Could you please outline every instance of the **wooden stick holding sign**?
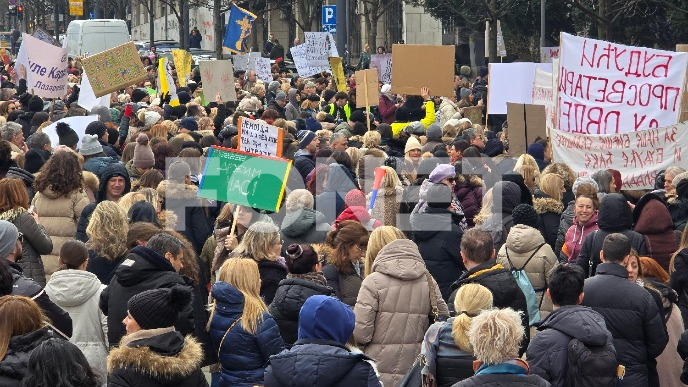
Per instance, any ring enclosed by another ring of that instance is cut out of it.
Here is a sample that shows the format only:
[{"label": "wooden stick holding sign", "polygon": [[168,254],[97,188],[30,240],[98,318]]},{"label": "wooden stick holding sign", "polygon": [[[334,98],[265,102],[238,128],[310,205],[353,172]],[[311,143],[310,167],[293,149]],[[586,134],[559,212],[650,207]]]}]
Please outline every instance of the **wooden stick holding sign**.
[{"label": "wooden stick holding sign", "polygon": [[378,69],[374,68],[372,69],[358,71],[355,73],[356,85],[356,107],[366,107],[367,119],[367,127],[370,131],[370,106],[379,106],[378,89]]}]

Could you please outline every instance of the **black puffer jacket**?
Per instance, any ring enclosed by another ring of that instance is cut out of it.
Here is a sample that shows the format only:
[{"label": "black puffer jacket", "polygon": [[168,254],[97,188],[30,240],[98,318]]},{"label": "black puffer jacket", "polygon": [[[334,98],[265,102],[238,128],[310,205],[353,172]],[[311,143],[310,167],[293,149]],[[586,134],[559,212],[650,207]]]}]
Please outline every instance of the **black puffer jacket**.
[{"label": "black puffer jacket", "polygon": [[452,387],[471,387],[475,386],[488,387],[527,387],[531,386],[538,387],[547,387],[551,384],[536,375],[525,375],[503,374],[485,374],[472,377],[456,384]]},{"label": "black puffer jacket", "polygon": [[177,183],[170,180],[164,180],[157,186],[157,192],[160,199],[164,201],[164,209],[174,212],[177,216],[179,221],[175,229],[183,235],[193,246],[196,254],[200,254],[202,250],[203,245],[212,232],[209,204],[206,200],[197,197],[198,186]]},{"label": "black puffer jacket", "polygon": [[418,246],[419,251],[425,263],[427,269],[437,282],[444,300],[448,300],[451,294],[451,285],[458,279],[465,268],[461,258],[459,248],[463,234],[458,225],[452,219],[453,215],[449,210],[426,207],[425,213],[416,214],[411,221],[413,233],[413,240]]},{"label": "black puffer jacket", "polygon": [[29,359],[32,351],[44,341],[56,337],[49,328],[44,328],[22,335],[11,337],[6,356],[0,360],[0,386],[7,387],[20,387],[23,378],[29,373],[28,367]]},{"label": "black puffer jacket", "polygon": [[371,359],[361,353],[354,353],[335,341],[320,339],[303,339],[297,341],[293,347],[278,354],[271,356],[265,375],[265,387],[317,386],[322,387],[347,387],[351,386],[364,387],[379,387],[380,383],[371,364]]},{"label": "black puffer jacket", "polygon": [[674,270],[671,274],[670,283],[671,287],[677,292],[679,300],[678,305],[683,318],[684,324],[688,323],[688,249],[683,249],[678,253],[674,259]]},{"label": "black puffer jacket", "polygon": [[530,339],[529,330],[529,318],[527,308],[526,298],[516,282],[510,270],[497,265],[494,259],[483,263],[463,273],[459,279],[451,286],[452,293],[449,299],[448,305],[451,315],[455,315],[454,306],[454,300],[456,296],[458,288],[466,284],[472,283],[476,283],[484,286],[490,290],[493,296],[493,306],[499,308],[504,308],[509,307],[517,311],[522,312],[521,316],[522,324],[525,329],[525,337],[521,345],[520,355],[525,352]]},{"label": "black puffer jacket", "polygon": [[104,200],[107,200],[107,186],[110,179],[117,176],[123,177],[125,181],[125,188],[122,194],[122,196],[128,193],[131,189],[131,185],[130,178],[123,163],[115,163],[107,166],[103,171],[101,176],[100,176],[99,189],[96,199],[96,203],[92,203],[86,206],[81,213],[77,226],[76,239],[85,242],[89,241],[86,233],[86,229],[89,223],[90,218],[98,203]]},{"label": "black puffer jacket", "polygon": [[262,260],[258,262],[258,266],[261,282],[260,294],[263,298],[266,304],[271,304],[274,298],[280,282],[286,278],[287,270],[285,266],[279,262],[266,260]]},{"label": "black puffer jacket", "polygon": [[45,287],[46,281],[43,263],[41,256],[43,254],[51,254],[53,247],[53,242],[43,226],[37,223],[28,211],[20,207],[0,214],[0,220],[5,220],[14,224],[24,237],[22,245],[22,256],[16,263],[21,267],[23,275],[36,281],[41,287]]},{"label": "black puffer jacket", "polygon": [[558,229],[560,224],[560,220],[564,207],[563,203],[536,189],[534,200],[533,198],[533,206],[540,218],[540,231],[545,239],[546,243],[553,249],[555,248]]},{"label": "black puffer jacket", "polygon": [[301,308],[308,298],[314,295],[336,296],[334,290],[327,286],[301,278],[286,278],[280,282],[272,302],[269,306],[269,312],[277,322],[282,337],[286,346],[291,347],[298,338],[298,321]]},{"label": "black puffer jacket", "polygon": [[481,225],[481,229],[490,232],[494,243],[495,251],[499,251],[501,247],[505,242],[510,230],[514,223],[512,214],[515,207],[522,202],[522,191],[518,184],[506,181],[500,181],[493,186],[493,214]]},{"label": "black puffer jacket", "polygon": [[[169,288],[177,284],[186,286],[184,278],[178,274],[168,260],[151,249],[141,246],[137,246],[131,250],[125,261],[117,269],[115,275],[106,289],[102,291],[100,301],[100,308],[108,318],[108,341],[111,347],[116,346],[125,334],[125,328],[122,321],[127,314],[127,302],[133,296],[147,290],[162,288]],[[194,327],[192,301],[190,305],[179,314],[179,318],[175,327],[183,334],[193,333]]]},{"label": "black puffer jacket", "polygon": [[630,207],[623,195],[616,193],[612,193],[604,196],[601,202],[598,218],[598,222],[599,230],[588,235],[584,241],[576,263],[581,266],[587,275],[595,275],[597,266],[600,262],[599,254],[602,249],[602,245],[606,236],[612,233],[620,233],[625,235],[630,241],[633,248],[637,251],[640,256],[645,256],[647,253],[645,238],[639,233],[632,231],[633,217]]},{"label": "black puffer jacket", "polygon": [[290,212],[287,212],[281,224],[281,235],[284,241],[282,248],[283,255],[290,244],[294,243],[303,244],[318,244],[324,242],[327,234],[330,230],[330,226],[326,221],[325,217],[321,212],[306,208]]},{"label": "black puffer jacket", "polygon": [[612,337],[605,325],[604,319],[600,314],[589,308],[578,305],[567,305],[555,310],[542,321],[538,328],[539,333],[533,337],[527,351],[527,359],[530,366],[531,373],[539,376],[556,386],[564,386],[568,361],[568,345],[571,339],[575,338],[587,345],[596,346],[607,345],[613,349]]},{"label": "black puffer jacket", "polygon": [[668,342],[668,336],[657,305],[651,294],[645,289],[627,280],[628,273],[624,266],[614,263],[602,263],[598,267],[596,276],[586,280],[584,288],[585,295],[582,304],[593,309],[604,317],[607,329],[611,332],[619,363],[626,367],[626,373],[623,382],[623,386],[648,386],[648,363],[662,353]]}]

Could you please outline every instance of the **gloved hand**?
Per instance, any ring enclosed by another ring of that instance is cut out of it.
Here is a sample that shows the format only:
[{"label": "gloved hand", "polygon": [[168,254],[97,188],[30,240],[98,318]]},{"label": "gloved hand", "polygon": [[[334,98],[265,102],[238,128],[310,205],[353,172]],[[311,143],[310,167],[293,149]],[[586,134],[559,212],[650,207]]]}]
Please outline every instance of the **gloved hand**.
[{"label": "gloved hand", "polygon": [[131,117],[133,113],[133,109],[132,104],[127,104],[124,111],[124,115],[125,117],[129,118]]}]

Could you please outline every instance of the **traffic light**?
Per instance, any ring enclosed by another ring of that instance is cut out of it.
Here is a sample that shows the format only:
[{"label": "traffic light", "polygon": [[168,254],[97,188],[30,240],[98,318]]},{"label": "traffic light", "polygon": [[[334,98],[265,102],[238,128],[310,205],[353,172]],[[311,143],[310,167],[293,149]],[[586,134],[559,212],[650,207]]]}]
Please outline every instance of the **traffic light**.
[{"label": "traffic light", "polygon": [[23,6],[17,6],[17,17],[19,21],[23,20]]}]

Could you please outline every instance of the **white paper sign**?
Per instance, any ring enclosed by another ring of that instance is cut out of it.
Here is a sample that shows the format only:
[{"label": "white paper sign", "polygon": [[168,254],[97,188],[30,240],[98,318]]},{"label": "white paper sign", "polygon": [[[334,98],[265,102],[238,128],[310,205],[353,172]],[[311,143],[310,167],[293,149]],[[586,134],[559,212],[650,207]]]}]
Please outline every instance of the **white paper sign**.
[{"label": "white paper sign", "polygon": [[489,63],[488,114],[507,114],[507,102],[513,103],[532,104],[532,97],[535,69],[539,68],[547,72],[552,72],[551,64],[547,63],[533,63],[521,62],[517,63]]},{"label": "white paper sign", "polygon": [[250,63],[254,63],[253,69],[257,74],[257,78],[262,80],[267,83],[272,82],[273,80],[271,69],[270,58],[265,58],[259,57],[261,58],[257,58]]},{"label": "white paper sign", "polygon": [[560,46],[555,46],[553,47],[541,47],[540,50],[541,56],[541,60],[539,60],[543,63],[552,63],[552,60],[559,57]]},{"label": "white paper sign", "polygon": [[57,121],[44,128],[43,132],[47,133],[51,141],[52,146],[55,147],[59,146],[59,138],[56,131],[57,123],[62,122],[66,123],[75,131],[79,138],[77,149],[80,148],[83,136],[84,138],[86,126],[92,122],[100,120],[98,115],[90,115],[88,116],[76,116],[64,118]]},{"label": "white paper sign", "polygon": [[25,67],[28,91],[40,97],[47,98],[59,98],[67,94],[68,67],[66,49],[58,47],[40,40],[28,34],[24,33],[22,35],[23,39],[17,63],[21,74],[22,74],[21,66]]},{"label": "white paper sign", "polygon": [[90,84],[90,82],[85,71],[84,71],[81,82],[79,95],[78,102],[79,105],[90,111],[94,107],[97,105],[101,105],[110,108],[110,94],[107,94],[99,98],[95,96],[94,92]]},{"label": "white paper sign", "polygon": [[219,93],[223,101],[237,101],[235,82],[233,75],[234,71],[230,60],[217,60],[215,61],[199,61],[199,64],[204,95],[207,101],[214,100],[217,93]]},{"label": "white paper sign", "polygon": [[321,66],[328,65],[329,57],[339,57],[335,42],[332,36],[329,32],[304,32],[305,37],[306,57],[311,66]]},{"label": "white paper sign", "polygon": [[298,75],[302,77],[307,77],[312,76],[321,72],[326,71],[331,72],[329,64],[322,66],[314,66],[310,63],[306,57],[306,47],[304,43],[300,45],[291,47],[290,49],[295,66],[296,66]]},{"label": "white paper sign", "polygon": [[554,116],[554,97],[552,87],[552,73],[546,72],[536,67],[533,89],[532,103],[538,105],[545,105],[546,118],[545,122],[548,133],[553,128]]},{"label": "white paper sign", "polygon": [[268,124],[261,120],[253,120],[243,117],[240,119],[239,132],[239,150],[250,153],[259,155],[268,156],[281,157],[282,145],[282,129]]},{"label": "white paper sign", "polygon": [[372,54],[371,59],[370,68],[378,68],[378,81],[387,84],[391,84],[392,80],[392,53],[386,54]]},{"label": "white paper sign", "polygon": [[590,134],[605,134],[637,131],[641,129],[663,127],[675,124],[679,118],[682,94],[688,62],[688,53],[680,53],[628,46],[570,35],[562,32],[560,59],[559,92],[557,111],[557,128],[567,132]]},{"label": "white paper sign", "polygon": [[249,62],[249,56],[246,54],[234,54],[236,55],[232,55],[232,60],[233,68],[237,71],[246,71],[248,70]]},{"label": "white paper sign", "polygon": [[599,170],[612,168],[618,170],[622,177],[622,189],[653,189],[658,171],[663,170],[672,165],[685,165],[688,155],[688,123],[682,123],[666,127],[641,130],[634,132],[623,132],[616,134],[600,135],[569,133],[557,130],[552,131],[551,138],[554,159],[558,162],[562,162],[568,165],[581,176],[588,176]]}]

